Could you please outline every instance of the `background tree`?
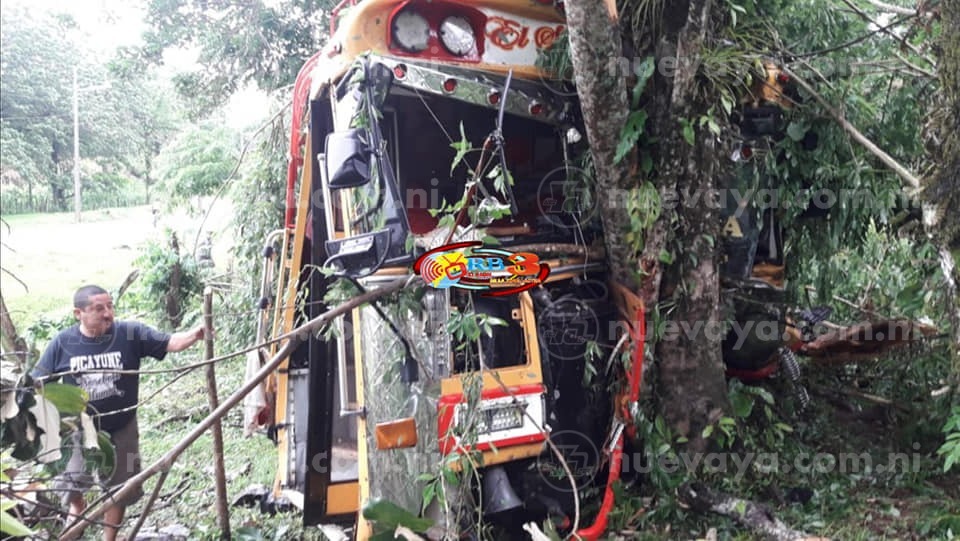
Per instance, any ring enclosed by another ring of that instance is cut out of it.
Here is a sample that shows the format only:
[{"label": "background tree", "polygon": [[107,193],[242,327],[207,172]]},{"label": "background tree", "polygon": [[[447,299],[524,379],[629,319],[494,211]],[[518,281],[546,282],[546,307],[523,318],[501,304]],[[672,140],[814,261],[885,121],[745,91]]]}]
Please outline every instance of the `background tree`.
[{"label": "background tree", "polygon": [[[15,8],[2,11],[3,81],[4,89],[0,101],[3,181],[8,212],[15,209],[13,203],[22,210],[67,210],[73,196],[73,92],[72,67],[77,67],[79,89],[79,133],[83,190],[89,190],[84,207],[100,206],[97,201],[108,196],[113,204],[135,201],[144,193],[136,186],[141,180],[148,189],[152,179],[152,161],[160,143],[168,138],[179,119],[169,93],[165,93],[151,74],[143,72],[118,76],[84,44],[84,35],[69,16]],[[92,86],[99,88],[86,92],[81,89]],[[117,193],[126,197],[117,200]]]},{"label": "background tree", "polygon": [[3,91],[0,95],[0,143],[4,149],[0,157],[5,185],[19,188],[26,192],[26,199],[31,206],[42,201],[40,208],[64,208],[66,199],[72,191],[67,187],[72,162],[71,131],[70,72],[63,67],[73,65],[75,47],[66,37],[74,25],[64,18],[35,18],[27,10],[13,8],[0,11],[0,39],[4,53],[2,61]]},{"label": "background tree", "polygon": [[146,22],[151,27],[145,36],[145,45],[140,49],[127,51],[127,58],[146,64],[161,64],[165,52],[172,47],[197,51],[198,69],[175,76],[176,87],[183,96],[191,101],[195,117],[200,118],[215,106],[224,103],[232,93],[252,83],[266,90],[273,90],[293,83],[302,64],[318,50],[327,34],[329,11],[337,2],[324,0],[266,2],[261,0],[240,3],[218,0],[213,2],[200,0],[151,0],[148,5]]},{"label": "background tree", "polygon": [[[947,312],[952,328],[951,338],[954,364],[953,385],[960,385],[960,295],[958,289],[960,274],[957,263],[960,258],[960,217],[956,211],[960,204],[960,6],[955,2],[944,2],[941,8],[943,24],[937,49],[939,60],[939,80],[941,87],[940,98],[930,115],[928,138],[934,167],[926,180],[923,198],[927,205],[926,227],[938,244],[941,266],[946,278],[947,287],[946,292]],[[960,389],[955,389],[955,396],[960,397]]]},{"label": "background tree", "polygon": [[192,126],[182,132],[162,150],[157,160],[157,176],[168,204],[173,206],[182,205],[194,211],[203,211],[198,202],[203,197],[213,195],[228,178],[236,165],[239,154],[239,138],[221,122],[210,121],[201,125]]}]

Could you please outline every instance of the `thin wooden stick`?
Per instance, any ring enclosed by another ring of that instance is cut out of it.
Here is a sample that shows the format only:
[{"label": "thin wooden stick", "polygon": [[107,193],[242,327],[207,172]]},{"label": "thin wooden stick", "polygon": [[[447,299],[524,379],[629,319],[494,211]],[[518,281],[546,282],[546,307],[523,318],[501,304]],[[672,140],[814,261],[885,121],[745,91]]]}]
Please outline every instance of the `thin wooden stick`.
[{"label": "thin wooden stick", "polygon": [[[230,527],[229,510],[227,504],[226,479],[224,468],[223,438],[221,420],[217,419],[212,425],[211,430],[213,441],[215,479],[216,487],[216,505],[218,520],[221,532],[221,539],[230,540]],[[212,288],[207,286],[204,291],[203,308],[204,317],[205,359],[209,360],[214,357],[212,300],[213,294]],[[216,410],[219,405],[215,370],[215,365],[211,363],[206,366],[207,393],[211,412]]]},{"label": "thin wooden stick", "polygon": [[152,508],[168,475],[170,470],[169,469],[163,470],[158,479],[155,487],[144,507],[138,519],[128,537],[130,539],[136,539],[137,534],[144,523]]}]

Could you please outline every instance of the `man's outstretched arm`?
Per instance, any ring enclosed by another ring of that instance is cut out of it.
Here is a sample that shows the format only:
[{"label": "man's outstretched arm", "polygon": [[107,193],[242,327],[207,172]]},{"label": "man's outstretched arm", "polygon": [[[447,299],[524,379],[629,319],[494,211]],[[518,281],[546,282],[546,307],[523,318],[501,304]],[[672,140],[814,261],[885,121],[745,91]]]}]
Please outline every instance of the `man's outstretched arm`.
[{"label": "man's outstretched arm", "polygon": [[192,329],[175,333],[172,334],[166,348],[166,352],[180,352],[192,346],[204,337],[204,328],[202,324]]}]

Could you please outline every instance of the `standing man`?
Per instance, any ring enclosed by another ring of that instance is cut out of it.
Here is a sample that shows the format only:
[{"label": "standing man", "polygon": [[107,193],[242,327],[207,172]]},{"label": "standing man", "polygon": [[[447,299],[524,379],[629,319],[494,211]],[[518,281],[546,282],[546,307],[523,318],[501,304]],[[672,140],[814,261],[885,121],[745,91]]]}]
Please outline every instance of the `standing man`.
[{"label": "standing man", "polygon": [[[140,472],[139,439],[136,409],[138,403],[139,374],[116,374],[120,370],[130,371],[139,370],[142,357],[147,356],[162,360],[168,352],[178,352],[188,348],[204,337],[203,325],[184,332],[168,334],[138,322],[114,320],[114,308],[111,295],[101,287],[88,285],[77,290],[74,296],[74,314],[79,324],[59,332],[50,343],[30,375],[37,380],[56,379],[62,373],[65,381],[82,387],[89,395],[88,411],[94,418],[100,430],[108,432],[116,449],[116,465],[113,476],[105,484],[112,486],[121,484]],[[83,493],[91,487],[91,480],[83,472],[83,459],[78,439],[66,469],[59,482],[67,494],[66,499],[72,517],[78,517],[85,509]],[[142,490],[125,501],[114,501],[104,515],[104,540],[114,541],[126,507],[140,497]]]}]

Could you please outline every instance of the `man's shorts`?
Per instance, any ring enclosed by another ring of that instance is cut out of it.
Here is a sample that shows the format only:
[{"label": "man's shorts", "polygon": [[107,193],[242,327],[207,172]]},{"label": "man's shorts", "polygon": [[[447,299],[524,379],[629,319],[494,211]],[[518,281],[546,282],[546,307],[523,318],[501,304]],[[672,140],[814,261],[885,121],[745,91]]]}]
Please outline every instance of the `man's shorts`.
[{"label": "man's shorts", "polygon": [[[141,462],[139,452],[139,436],[137,419],[135,417],[125,426],[111,433],[110,437],[116,451],[115,467],[111,477],[104,483],[98,474],[99,483],[106,487],[118,487],[141,471]],[[54,481],[53,489],[60,492],[62,505],[67,506],[70,500],[89,492],[96,483],[93,475],[85,471],[81,436],[78,431],[65,446],[70,455],[66,468]],[[111,503],[127,506],[138,500],[143,495],[142,486],[123,499],[112,501]]]}]

